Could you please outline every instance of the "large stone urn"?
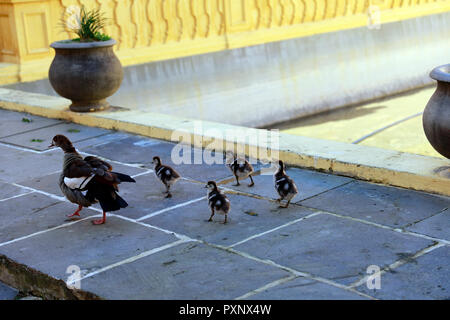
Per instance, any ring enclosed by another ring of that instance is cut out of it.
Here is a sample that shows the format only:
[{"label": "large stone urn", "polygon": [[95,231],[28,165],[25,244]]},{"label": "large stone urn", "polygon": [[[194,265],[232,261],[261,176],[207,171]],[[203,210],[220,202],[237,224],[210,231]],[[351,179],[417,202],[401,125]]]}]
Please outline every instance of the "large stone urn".
[{"label": "large stone urn", "polygon": [[438,153],[449,159],[450,159],[450,64],[437,67],[430,73],[430,77],[435,80],[437,80],[437,88],[427,104],[423,114],[423,125],[426,136],[430,143]]},{"label": "large stone urn", "polygon": [[68,40],[53,42],[50,46],[55,49],[55,57],[49,69],[49,79],[52,86],[57,93],[63,97],[71,100],[70,110],[77,112],[88,112],[107,109],[110,106],[106,99],[117,91],[123,79],[123,72],[122,65],[113,51],[113,46],[117,42],[112,39],[107,41],[83,42],[76,42]]}]

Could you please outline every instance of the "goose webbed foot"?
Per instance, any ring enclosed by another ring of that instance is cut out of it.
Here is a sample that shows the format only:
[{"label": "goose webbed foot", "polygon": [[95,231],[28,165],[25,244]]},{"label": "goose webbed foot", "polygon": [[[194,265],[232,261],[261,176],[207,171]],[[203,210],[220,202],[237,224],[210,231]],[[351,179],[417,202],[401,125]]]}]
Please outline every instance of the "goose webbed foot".
[{"label": "goose webbed foot", "polygon": [[80,217],[79,211],[80,212],[82,210],[82,206],[80,204],[78,208],[74,213],[73,213],[69,215],[67,215],[68,218],[72,218],[76,216],[79,217]]},{"label": "goose webbed foot", "polygon": [[96,225],[100,225],[105,223],[106,221],[106,212],[103,212],[103,216],[102,219],[94,220],[93,219],[92,224]]}]

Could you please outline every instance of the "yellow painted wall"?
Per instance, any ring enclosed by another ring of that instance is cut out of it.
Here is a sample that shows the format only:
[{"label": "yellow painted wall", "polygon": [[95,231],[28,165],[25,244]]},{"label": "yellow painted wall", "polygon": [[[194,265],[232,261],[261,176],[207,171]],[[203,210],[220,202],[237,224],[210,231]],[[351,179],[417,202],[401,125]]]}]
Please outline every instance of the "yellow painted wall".
[{"label": "yellow painted wall", "polygon": [[124,65],[162,60],[271,42],[321,33],[390,22],[443,12],[450,11],[450,0],[0,0],[0,62],[15,64],[21,67],[7,66],[11,72],[0,71],[0,83],[32,80],[45,77],[54,52],[48,47],[51,42],[71,37],[69,33],[63,31],[59,25],[62,14],[71,5],[84,5],[88,8],[100,8],[110,20],[110,24],[105,28],[106,33],[118,41],[116,48],[117,55]]}]

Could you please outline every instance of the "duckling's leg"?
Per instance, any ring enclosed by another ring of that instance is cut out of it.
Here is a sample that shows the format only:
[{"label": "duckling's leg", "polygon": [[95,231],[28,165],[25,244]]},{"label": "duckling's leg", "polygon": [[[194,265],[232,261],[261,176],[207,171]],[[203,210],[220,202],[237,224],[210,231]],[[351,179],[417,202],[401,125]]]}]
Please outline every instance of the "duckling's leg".
[{"label": "duckling's leg", "polygon": [[227,222],[227,214],[225,214],[225,218],[223,224],[226,224]]},{"label": "duckling's leg", "polygon": [[208,221],[208,222],[212,221],[212,217],[213,217],[215,213],[214,214],[214,210],[215,209],[211,208],[211,215]]},{"label": "duckling's leg", "polygon": [[280,204],[280,208],[288,208],[288,207],[290,203],[291,199],[290,199],[286,202],[288,203],[284,206],[281,206]]},{"label": "duckling's leg", "polygon": [[254,186],[254,182],[252,177],[250,174],[249,177],[251,181],[251,183],[247,186],[250,187]]},{"label": "duckling's leg", "polygon": [[239,179],[239,178],[236,174],[235,176],[236,180],[236,184],[232,185],[235,186],[240,186]]},{"label": "duckling's leg", "polygon": [[78,209],[72,214],[66,216],[70,218],[71,218],[75,216],[80,216],[79,212],[81,211],[83,207],[80,205],[79,204]]},{"label": "duckling's leg", "polygon": [[166,190],[167,188],[166,192],[167,192],[166,198],[171,198],[172,196],[170,192],[170,185],[166,185]]},{"label": "duckling's leg", "polygon": [[107,212],[103,211],[103,215],[102,219],[97,220],[93,220],[92,222],[94,225],[98,225],[103,224],[106,222],[106,213]]}]

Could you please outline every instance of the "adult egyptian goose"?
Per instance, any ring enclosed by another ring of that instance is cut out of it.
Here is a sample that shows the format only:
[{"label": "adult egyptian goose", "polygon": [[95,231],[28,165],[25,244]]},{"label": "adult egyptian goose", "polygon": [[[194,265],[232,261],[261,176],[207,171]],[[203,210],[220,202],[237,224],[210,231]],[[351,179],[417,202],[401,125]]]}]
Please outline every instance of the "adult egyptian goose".
[{"label": "adult egyptian goose", "polygon": [[80,216],[79,212],[81,211],[83,207],[88,207],[95,203],[99,202],[103,211],[103,215],[102,219],[94,220],[93,224],[97,225],[106,223],[106,212],[115,211],[128,206],[127,202],[117,194],[118,190],[118,185],[122,182],[136,182],[130,176],[112,171],[112,166],[108,163],[98,158],[90,156],[83,158],[76,150],[69,139],[63,135],[56,135],[53,139],[50,148],[55,147],[60,147],[64,152],[63,170],[60,176],[59,183],[61,190],[68,200],[78,205],[78,209],[68,217]]},{"label": "adult egyptian goose", "polygon": [[252,182],[247,186],[250,187],[254,186],[254,182],[252,177],[252,173],[254,172],[253,166],[245,159],[238,159],[236,155],[233,155],[227,154],[226,163],[227,167],[231,170],[236,180],[236,184],[233,186],[240,186],[239,179],[240,178],[245,180],[248,176]]},{"label": "adult egyptian goose", "polygon": [[152,163],[154,164],[154,168],[155,174],[160,181],[165,185],[166,189],[167,190],[163,193],[167,193],[166,198],[168,198],[172,197],[171,193],[170,192],[170,187],[176,183],[179,179],[181,177],[179,173],[174,169],[167,165],[163,165],[159,156],[154,156],[153,159]]},{"label": "adult egyptian goose", "polygon": [[[280,197],[280,198],[276,201],[280,203],[280,208],[288,208],[289,204],[292,199],[298,192],[297,187],[292,179],[287,175],[285,171],[285,167],[283,161],[279,160],[279,169],[275,172],[274,176],[275,188]],[[287,204],[284,206],[281,205],[281,200],[287,200]]]},{"label": "adult egyptian goose", "polygon": [[208,204],[211,210],[211,215],[208,221],[212,221],[212,218],[216,212],[220,214],[224,214],[225,218],[223,223],[226,224],[227,222],[227,216],[230,209],[230,202],[228,198],[222,193],[220,191],[214,181],[209,181],[205,186],[208,190],[207,194]]}]

